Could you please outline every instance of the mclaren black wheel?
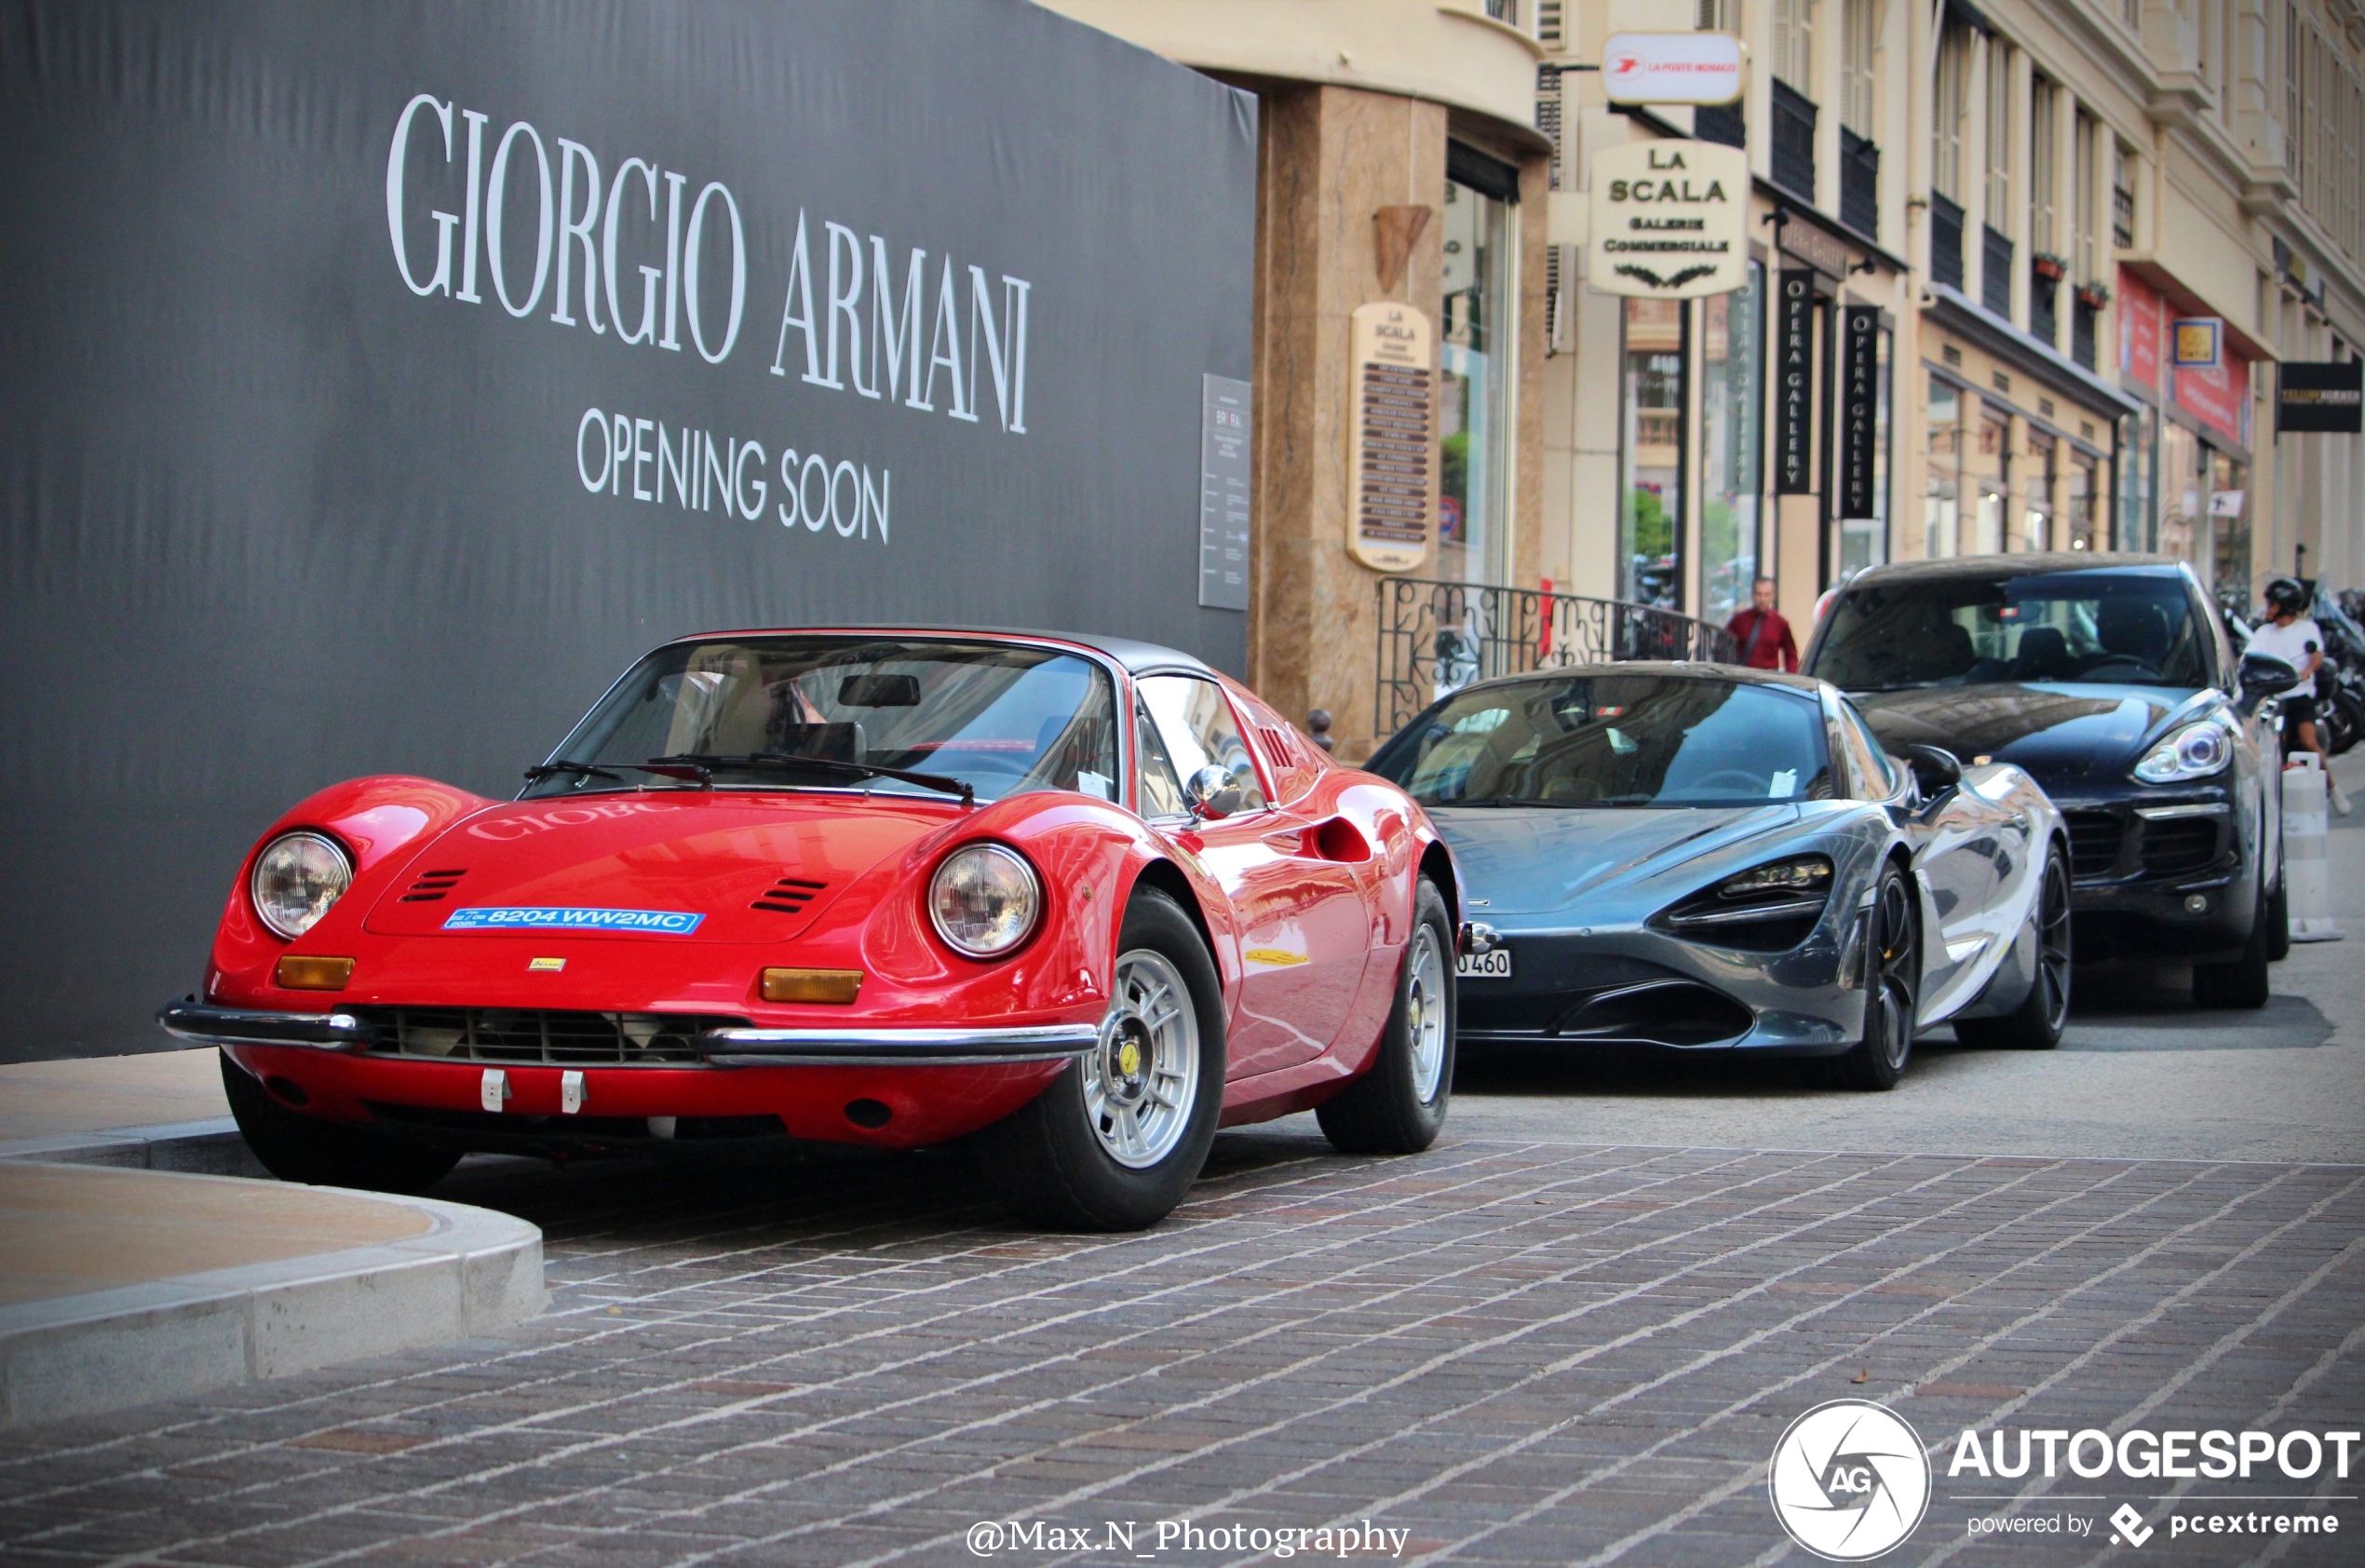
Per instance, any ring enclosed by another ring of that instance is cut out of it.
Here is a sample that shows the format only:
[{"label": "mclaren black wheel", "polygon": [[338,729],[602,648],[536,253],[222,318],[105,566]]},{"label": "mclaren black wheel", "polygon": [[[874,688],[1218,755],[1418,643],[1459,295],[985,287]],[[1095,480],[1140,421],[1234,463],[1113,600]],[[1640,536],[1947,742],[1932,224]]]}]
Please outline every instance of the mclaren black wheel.
[{"label": "mclaren black wheel", "polygon": [[1197,929],[1175,900],[1153,888],[1136,891],[1123,922],[1110,1007],[1094,1050],[1071,1064],[1038,1099],[975,1137],[983,1172],[1007,1208],[1032,1224],[1074,1231],[1132,1231],[1154,1225],[1181,1202],[1206,1161],[1220,1114],[1227,1057],[1219,975]]},{"label": "mclaren black wheel", "polygon": [[459,1152],[394,1137],[372,1128],[320,1120],[283,1105],[264,1084],[235,1063],[225,1051],[220,1058],[225,1095],[246,1143],[264,1168],[284,1182],[400,1194],[420,1194],[448,1174],[460,1158]]},{"label": "mclaren black wheel", "polygon": [[2072,971],[2070,876],[2058,852],[2047,856],[2036,911],[2033,912],[2036,938],[2037,973],[2026,998],[2013,1012],[1993,1018],[1956,1020],[1955,1032],[1962,1043],[1974,1047],[2051,1050],[2059,1046],[2064,1031],[2070,1004]]},{"label": "mclaren black wheel", "polygon": [[1814,1077],[1827,1087],[1887,1091],[1899,1082],[1910,1061],[1917,1021],[1920,966],[1918,930],[1910,882],[1893,862],[1883,869],[1863,941],[1866,995],[1863,1038],[1845,1054],[1809,1063]]}]

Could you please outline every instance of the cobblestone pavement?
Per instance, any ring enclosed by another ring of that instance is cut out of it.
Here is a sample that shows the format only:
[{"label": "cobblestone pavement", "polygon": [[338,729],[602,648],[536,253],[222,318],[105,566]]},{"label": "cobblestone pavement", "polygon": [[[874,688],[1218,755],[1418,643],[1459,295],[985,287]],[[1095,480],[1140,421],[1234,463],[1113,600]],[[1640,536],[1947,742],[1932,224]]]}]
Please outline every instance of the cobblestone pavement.
[{"label": "cobblestone pavement", "polygon": [[[1134,1551],[1164,1561],[1254,1561],[1253,1543],[1160,1541],[1157,1525],[1394,1529],[1405,1561],[1730,1565],[1812,1561],[1781,1535],[1765,1496],[1767,1456],[1786,1424],[1825,1399],[1872,1397],[1912,1421],[1938,1462],[1929,1516],[1891,1562],[2079,1563],[2109,1555],[2107,1514],[2131,1500],[2156,1526],[2141,1561],[2356,1562],[2355,1541],[2293,1536],[2171,1540],[2169,1515],[2293,1493],[2365,1533],[2356,1480],[2148,1483],[1946,1476],[1964,1427],[2357,1429],[2365,1408],[2365,1168],[1620,1147],[1464,1139],[1401,1161],[1340,1158],[1292,1125],[1224,1134],[1211,1172],[1172,1221],[1145,1237],[1048,1237],[1009,1230],[948,1154],[731,1169],[476,1167],[441,1191],[520,1212],[546,1226],[556,1304],[518,1334],[0,1438],[0,1557],[12,1563],[876,1563],[974,1561],[966,1533],[979,1521],[1047,1522],[1041,1545],[1005,1542],[1001,1561],[1133,1561],[1107,1522],[1135,1523]],[[2092,1535],[1970,1539],[1967,1520],[2008,1509],[2092,1521]]]}]

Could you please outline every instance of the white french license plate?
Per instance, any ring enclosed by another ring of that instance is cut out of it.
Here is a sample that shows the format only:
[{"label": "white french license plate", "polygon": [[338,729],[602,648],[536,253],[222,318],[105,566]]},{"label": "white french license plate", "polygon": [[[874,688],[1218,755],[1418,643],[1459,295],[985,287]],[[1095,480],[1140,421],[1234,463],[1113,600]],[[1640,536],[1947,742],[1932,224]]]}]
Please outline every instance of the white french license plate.
[{"label": "white french license plate", "polygon": [[1511,953],[1507,947],[1498,946],[1484,953],[1476,955],[1464,954],[1457,957],[1456,970],[1458,978],[1507,979],[1512,975]]}]

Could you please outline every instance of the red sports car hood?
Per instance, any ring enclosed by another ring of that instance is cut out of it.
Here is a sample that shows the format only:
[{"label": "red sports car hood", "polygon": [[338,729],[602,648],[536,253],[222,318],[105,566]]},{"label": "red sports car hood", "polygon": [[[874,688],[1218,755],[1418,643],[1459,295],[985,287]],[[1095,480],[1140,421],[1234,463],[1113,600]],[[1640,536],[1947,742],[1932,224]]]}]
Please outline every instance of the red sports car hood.
[{"label": "red sports car hood", "polygon": [[501,804],[455,822],[429,843],[377,900],[363,923],[368,931],[389,936],[546,932],[672,942],[768,942],[794,936],[858,876],[958,815],[958,806],[871,796],[669,791],[639,794],[534,799]]}]

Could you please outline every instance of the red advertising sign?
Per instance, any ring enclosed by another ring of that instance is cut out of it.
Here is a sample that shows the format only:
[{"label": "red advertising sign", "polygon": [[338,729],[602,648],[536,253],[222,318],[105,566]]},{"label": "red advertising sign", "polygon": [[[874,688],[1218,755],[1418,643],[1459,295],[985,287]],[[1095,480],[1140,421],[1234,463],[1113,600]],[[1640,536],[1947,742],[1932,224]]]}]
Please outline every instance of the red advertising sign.
[{"label": "red advertising sign", "polygon": [[2226,347],[2216,366],[2204,368],[2177,367],[2174,375],[2176,404],[2209,426],[2240,445],[2249,444],[2248,420],[2249,362]]},{"label": "red advertising sign", "polygon": [[2160,293],[2130,271],[2120,268],[2118,291],[2119,316],[2120,368],[2122,374],[2156,390],[2159,385],[2161,314]]}]

